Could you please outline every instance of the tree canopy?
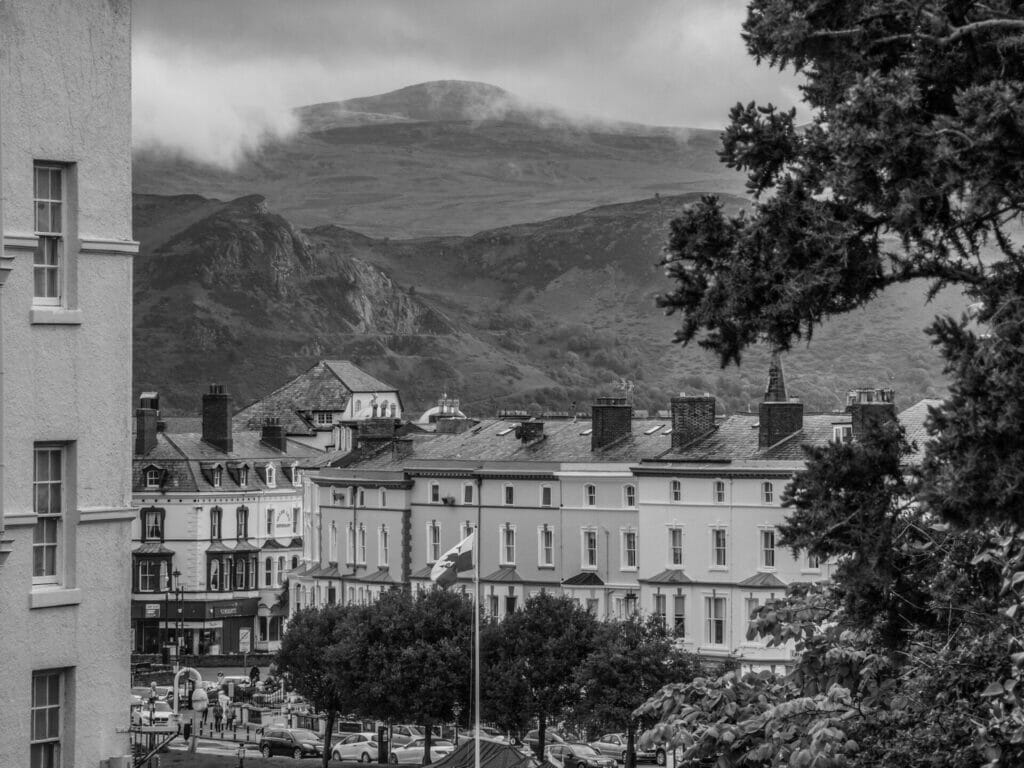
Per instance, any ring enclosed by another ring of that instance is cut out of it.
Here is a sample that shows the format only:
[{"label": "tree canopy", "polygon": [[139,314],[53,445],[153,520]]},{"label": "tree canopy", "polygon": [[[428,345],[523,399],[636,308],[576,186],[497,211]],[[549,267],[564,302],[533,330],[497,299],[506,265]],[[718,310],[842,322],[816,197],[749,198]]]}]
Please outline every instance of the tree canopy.
[{"label": "tree canopy", "polygon": [[677,340],[713,349],[724,365],[740,361],[744,349],[763,340],[780,350],[810,336],[823,319],[864,305],[887,285],[924,279],[934,291],[953,284],[975,302],[963,318],[938,317],[928,330],[945,363],[950,396],[929,410],[927,443],[916,447],[895,427],[874,430],[857,442],[807,451],[808,466],[787,488],[788,519],[781,544],[834,559],[837,569],[830,585],[793,585],[786,597],[761,607],[753,618],[753,634],[796,646],[796,666],[785,679],[768,673],[703,678],[666,687],[636,711],[662,720],[644,736],[683,748],[685,757],[716,761],[719,766],[1012,766],[1024,764],[1024,702],[1019,691],[1024,667],[1024,633],[1020,613],[1024,579],[1024,255],[1019,242],[1024,202],[1024,3],[1014,0],[750,0],[742,34],[754,59],[798,72],[810,121],[798,125],[796,112],[751,104],[735,106],[723,136],[722,161],[748,174],[751,209],[731,218],[711,195],[682,213],[671,225],[664,263],[674,287],[658,303],[683,315]]}]

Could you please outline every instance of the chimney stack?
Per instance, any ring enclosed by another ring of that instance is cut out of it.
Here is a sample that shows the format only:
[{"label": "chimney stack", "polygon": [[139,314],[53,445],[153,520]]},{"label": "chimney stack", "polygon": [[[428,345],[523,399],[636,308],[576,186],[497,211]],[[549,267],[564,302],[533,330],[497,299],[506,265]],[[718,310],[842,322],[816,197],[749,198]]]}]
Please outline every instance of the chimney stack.
[{"label": "chimney stack", "polygon": [[846,411],[851,414],[852,431],[854,440],[861,440],[868,431],[885,423],[897,421],[894,400],[894,391],[890,389],[853,389],[848,392]]},{"label": "chimney stack", "polygon": [[285,452],[287,448],[287,444],[284,427],[281,424],[279,419],[275,417],[267,417],[264,422],[261,432],[261,442],[274,449]]},{"label": "chimney stack", "polygon": [[707,394],[701,396],[688,396],[682,395],[672,398],[670,403],[672,424],[671,442],[673,451],[677,451],[690,442],[711,432],[715,427],[716,400],[711,395]]},{"label": "chimney stack", "polygon": [[626,397],[598,397],[596,403],[592,407],[591,451],[596,451],[614,443],[622,438],[630,435],[632,430],[632,407],[628,403]]},{"label": "chimney stack", "polygon": [[764,399],[759,405],[759,418],[758,447],[764,449],[801,430],[803,425],[803,404],[797,400],[788,398],[781,359],[779,351],[772,353]]},{"label": "chimney stack", "polygon": [[156,434],[158,430],[159,410],[159,398],[156,392],[143,392],[140,396],[140,405],[136,412],[136,427],[135,454],[141,456],[148,454],[156,445]]},{"label": "chimney stack", "polygon": [[208,393],[203,395],[202,402],[202,439],[206,442],[224,452],[229,453],[233,450],[232,427],[231,397],[225,390],[224,386],[219,384],[211,384]]}]

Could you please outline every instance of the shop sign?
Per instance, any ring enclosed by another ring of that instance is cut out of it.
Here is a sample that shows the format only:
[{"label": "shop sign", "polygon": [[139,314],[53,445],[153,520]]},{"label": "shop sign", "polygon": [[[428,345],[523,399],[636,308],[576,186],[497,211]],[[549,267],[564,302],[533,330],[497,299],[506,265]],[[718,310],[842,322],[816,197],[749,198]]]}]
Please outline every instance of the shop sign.
[{"label": "shop sign", "polygon": [[144,606],[144,618],[159,618],[161,614],[161,604],[157,603],[146,603]]}]

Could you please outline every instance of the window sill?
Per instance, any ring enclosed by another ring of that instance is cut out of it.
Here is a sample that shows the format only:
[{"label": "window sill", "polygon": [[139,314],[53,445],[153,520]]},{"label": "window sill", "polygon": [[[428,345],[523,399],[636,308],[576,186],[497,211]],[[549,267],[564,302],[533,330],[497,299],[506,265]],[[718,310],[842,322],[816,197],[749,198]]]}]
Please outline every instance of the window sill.
[{"label": "window sill", "polygon": [[82,325],[82,311],[79,309],[70,309],[59,307],[35,306],[30,311],[30,324],[68,325]]},{"label": "window sill", "polygon": [[555,570],[555,566],[552,564],[539,564],[538,567],[539,570],[551,570],[551,571]]},{"label": "window sill", "polygon": [[727,566],[709,566],[708,570],[718,572],[727,572],[730,568]]},{"label": "window sill", "polygon": [[49,588],[37,587],[30,594],[30,609],[36,609],[74,605],[81,604],[81,589],[68,589],[60,587]]},{"label": "window sill", "polygon": [[620,568],[620,572],[632,572],[634,573],[638,571],[638,566],[624,566]]}]

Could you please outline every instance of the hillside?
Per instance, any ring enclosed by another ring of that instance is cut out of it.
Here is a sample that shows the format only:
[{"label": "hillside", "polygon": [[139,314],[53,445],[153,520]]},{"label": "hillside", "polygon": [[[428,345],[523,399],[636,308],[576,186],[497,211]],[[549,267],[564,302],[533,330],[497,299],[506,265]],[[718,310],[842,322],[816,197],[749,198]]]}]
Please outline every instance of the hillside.
[{"label": "hillside", "polygon": [[[719,370],[714,360],[697,349],[682,350],[669,343],[676,323],[655,310],[652,297],[668,287],[655,264],[668,222],[693,196],[659,197],[584,211],[571,216],[458,236],[409,240],[379,239],[333,225],[301,230],[254,195],[224,203],[192,196],[136,196],[136,235],[143,244],[136,272],[135,389],[158,389],[169,412],[193,411],[207,382],[224,382],[242,406],[324,357],[345,357],[400,388],[410,413],[428,407],[443,389],[462,398],[467,411],[483,415],[504,407],[583,408],[598,394],[613,392],[622,378],[634,382],[637,407],[665,408],[668,397],[682,390],[714,392],[728,410],[743,410],[761,396],[766,367],[764,351],[750,353],[741,369]],[[871,308],[828,324],[809,347],[796,350],[786,360],[790,391],[818,410],[838,407],[847,387],[879,384],[896,387],[901,405],[940,392],[940,368],[921,330],[935,311],[958,308],[955,297],[945,293],[933,306],[921,309],[922,288],[908,287],[883,295]],[[744,200],[730,197],[728,205],[737,210]]]},{"label": "hillside", "polygon": [[194,194],[227,201],[258,192],[271,208],[302,228],[335,223],[373,237],[407,238],[466,235],[515,223],[537,221],[619,202],[690,191],[743,193],[743,179],[717,162],[718,132],[572,119],[552,109],[527,105],[503,90],[483,84],[447,81],[417,85],[372,97],[298,108],[299,129],[287,139],[271,142],[233,169],[200,165],[176,155],[151,150],[136,152],[132,169],[136,193],[168,195]]}]

